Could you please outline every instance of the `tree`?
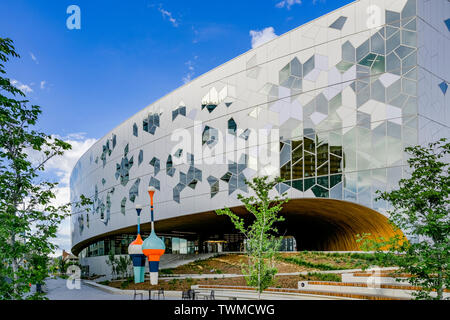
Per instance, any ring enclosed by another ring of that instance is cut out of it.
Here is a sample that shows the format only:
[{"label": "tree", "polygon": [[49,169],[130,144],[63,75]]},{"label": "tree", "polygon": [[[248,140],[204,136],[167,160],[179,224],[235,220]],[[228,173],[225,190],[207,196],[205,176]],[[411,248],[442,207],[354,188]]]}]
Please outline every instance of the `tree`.
[{"label": "tree", "polygon": [[130,259],[129,256],[125,255],[125,256],[122,255],[116,258],[113,252],[114,251],[110,251],[108,255],[108,260],[107,258],[106,262],[110,267],[111,265],[111,274],[113,278],[115,276],[113,275],[121,276],[122,279],[126,278],[129,274],[130,268],[132,264]]},{"label": "tree", "polygon": [[67,264],[67,263],[63,258],[62,256],[58,258],[58,263],[59,273],[61,274],[65,274],[67,270],[68,265]]},{"label": "tree", "polygon": [[[448,158],[450,151],[450,144],[445,138],[425,146],[419,146],[409,147],[404,150],[410,155],[408,163],[412,171],[409,178],[400,180],[398,189],[390,192],[378,192],[379,198],[392,204],[392,209],[388,211],[391,223],[405,233],[411,239],[410,243],[400,236],[396,236],[390,239],[384,239],[368,240],[369,235],[364,235],[358,240],[368,249],[377,250],[376,254],[380,264],[393,263],[399,266],[398,273],[408,273],[413,276],[407,281],[416,286],[423,288],[414,294],[417,299],[443,299],[443,291],[449,288],[450,280],[450,236],[449,193],[450,187]],[[389,248],[387,252],[381,251],[382,247]]]},{"label": "tree", "polygon": [[114,275],[118,274],[118,268],[117,263],[118,265],[117,259],[116,259],[113,251],[111,250],[108,255],[108,260],[106,260],[106,264],[110,266],[111,266],[111,275],[113,279],[114,277]]},{"label": "tree", "polygon": [[278,231],[274,224],[285,220],[277,214],[282,210],[282,205],[288,201],[283,193],[282,197],[277,196],[272,199],[269,196],[270,191],[283,180],[279,178],[268,181],[268,177],[256,177],[251,181],[245,181],[250,188],[254,192],[255,196],[245,197],[238,193],[238,198],[244,205],[246,209],[254,219],[252,223],[247,226],[245,224],[244,218],[238,216],[228,208],[215,211],[219,215],[225,215],[229,216],[236,229],[240,231],[246,238],[246,250],[248,257],[248,264],[242,266],[242,270],[248,285],[256,288],[258,292],[258,298],[260,298],[262,291],[266,289],[274,282],[274,278],[277,271],[273,263],[274,256],[280,246],[280,239],[275,236]]},{"label": "tree", "polygon": [[[12,85],[10,79],[2,76],[6,74],[4,63],[12,57],[19,58],[11,39],[0,38],[0,249],[0,299],[39,299],[43,297],[37,294],[30,295],[30,284],[40,283],[50,273],[46,257],[57,248],[51,241],[56,235],[58,224],[70,213],[70,203],[60,206],[54,205],[56,183],[42,179],[42,173],[45,169],[46,163],[52,158],[60,155],[71,148],[70,144],[35,129],[38,118],[41,113],[41,107],[34,105],[30,105],[23,92]],[[80,202],[75,206],[87,206],[91,201],[82,196]]]},{"label": "tree", "polygon": [[122,279],[125,279],[129,274],[131,263],[130,257],[129,256],[125,256],[121,255],[117,260],[117,270],[120,275],[121,275]]}]

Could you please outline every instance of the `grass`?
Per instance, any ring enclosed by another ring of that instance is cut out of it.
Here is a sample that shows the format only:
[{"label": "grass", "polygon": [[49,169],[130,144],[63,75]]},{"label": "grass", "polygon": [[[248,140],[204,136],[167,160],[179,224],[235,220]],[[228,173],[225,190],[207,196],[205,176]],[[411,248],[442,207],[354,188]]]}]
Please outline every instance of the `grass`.
[{"label": "grass", "polygon": [[126,278],[128,279],[124,281],[120,284],[121,289],[125,289],[128,288],[129,285],[134,282],[133,278],[131,276],[130,278]]},{"label": "grass", "polygon": [[317,281],[322,281],[341,282],[342,280],[341,275],[333,273],[326,273],[312,272],[308,272],[308,274],[306,275],[300,275],[300,280]]},{"label": "grass", "polygon": [[174,269],[162,269],[158,272],[160,272],[160,274],[165,275],[172,275],[174,273],[173,270]]},{"label": "grass", "polygon": [[291,254],[281,254],[277,255],[277,260],[309,268],[326,271],[331,270],[337,270],[363,268],[363,269],[377,264],[377,259],[374,254],[368,253],[333,253],[308,251],[304,251],[293,255]]},{"label": "grass", "polygon": [[339,270],[343,268],[333,266],[333,265],[322,263],[318,263],[307,261],[301,258],[296,256],[292,257],[288,257],[278,256],[277,259],[284,262],[296,264],[300,266],[308,267],[310,268],[322,270]]}]

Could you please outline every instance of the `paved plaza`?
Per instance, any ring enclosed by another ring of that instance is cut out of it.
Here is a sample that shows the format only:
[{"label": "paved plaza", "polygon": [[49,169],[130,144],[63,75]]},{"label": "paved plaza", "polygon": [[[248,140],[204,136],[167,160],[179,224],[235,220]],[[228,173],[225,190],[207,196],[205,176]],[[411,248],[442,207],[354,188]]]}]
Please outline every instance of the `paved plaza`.
[{"label": "paved plaza", "polygon": [[67,280],[59,278],[55,279],[48,279],[46,282],[45,290],[47,293],[47,297],[51,300],[132,300],[134,296],[130,295],[118,295],[109,293],[89,286],[81,282],[80,289],[69,289],[67,285]]}]

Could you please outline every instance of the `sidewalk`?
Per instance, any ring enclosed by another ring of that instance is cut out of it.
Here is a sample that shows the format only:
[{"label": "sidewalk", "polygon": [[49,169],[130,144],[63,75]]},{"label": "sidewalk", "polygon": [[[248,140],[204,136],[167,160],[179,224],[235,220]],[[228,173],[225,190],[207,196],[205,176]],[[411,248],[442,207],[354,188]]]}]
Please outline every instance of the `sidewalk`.
[{"label": "sidewalk", "polygon": [[65,279],[58,278],[56,279],[47,279],[46,284],[45,290],[47,294],[46,296],[51,300],[132,300],[134,296],[122,295],[114,295],[86,285],[81,281],[80,289],[68,289]]}]

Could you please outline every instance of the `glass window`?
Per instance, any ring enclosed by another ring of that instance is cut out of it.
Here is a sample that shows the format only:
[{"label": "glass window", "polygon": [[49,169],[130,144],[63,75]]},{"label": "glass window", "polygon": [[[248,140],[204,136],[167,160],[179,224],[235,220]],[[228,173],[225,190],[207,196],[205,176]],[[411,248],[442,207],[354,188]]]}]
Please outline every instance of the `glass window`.
[{"label": "glass window", "polygon": [[295,163],[292,167],[292,179],[299,179],[303,178],[303,162],[301,159],[299,162]]},{"label": "glass window", "polygon": [[404,74],[408,72],[417,65],[417,51],[415,52],[407,57],[408,58],[403,59],[402,66],[402,73],[404,73]]},{"label": "glass window", "polygon": [[330,174],[341,173],[342,171],[342,158],[335,156],[332,154],[330,154]]},{"label": "glass window", "polygon": [[384,40],[380,34],[381,33],[377,33],[371,37],[371,52],[384,55],[385,53],[385,44]]},{"label": "glass window", "polygon": [[237,125],[233,118],[230,118],[228,121],[228,132],[233,135],[236,135]]},{"label": "glass window", "polygon": [[344,25],[347,20],[347,17],[343,16],[340,16],[337,20],[332,23],[329,27],[332,28],[339,30],[343,30],[342,29]]},{"label": "glass window", "polygon": [[284,68],[280,70],[279,75],[279,83],[282,84],[289,78],[290,72],[290,66],[288,63]]},{"label": "glass window", "polygon": [[329,174],[328,167],[328,162],[327,162],[317,169],[317,175],[320,176],[327,175]]},{"label": "glass window", "polygon": [[404,19],[416,15],[416,0],[408,0],[401,13],[401,18]]},{"label": "glass window", "polygon": [[193,241],[188,241],[187,244],[187,254],[195,254],[195,242]]},{"label": "glass window", "polygon": [[305,151],[312,152],[310,153],[315,153],[315,142],[312,140],[305,137],[304,140],[304,147]]},{"label": "glass window", "polygon": [[414,19],[411,19],[411,21],[406,23],[404,27],[406,29],[407,29],[411,30],[416,31],[417,27],[416,29],[416,18],[412,18]]},{"label": "glass window", "polygon": [[300,62],[297,58],[295,58],[290,62],[291,69],[290,71],[293,76],[298,77],[302,77],[302,66]]},{"label": "glass window", "polygon": [[367,40],[360,46],[356,49],[356,57],[357,61],[361,61],[369,52],[370,43],[369,40]]},{"label": "glass window", "polygon": [[175,254],[180,254],[180,240],[181,239],[173,237],[175,238],[172,238],[172,253]]},{"label": "glass window", "polygon": [[328,144],[323,144],[317,148],[317,167],[319,167],[323,165],[324,163],[328,161]]},{"label": "glass window", "polygon": [[312,190],[314,194],[316,197],[327,198],[329,197],[329,194],[328,190],[320,186],[316,185],[312,187]]},{"label": "glass window", "polygon": [[315,66],[315,59],[313,55],[312,57],[305,62],[303,66],[303,75],[305,76],[313,70]]},{"label": "glass window", "polygon": [[187,244],[187,240],[185,239],[179,239],[180,252],[178,253],[183,254],[187,254],[188,252]]},{"label": "glass window", "polygon": [[413,52],[415,49],[401,45],[401,46],[395,49],[395,53],[402,59],[404,58]]},{"label": "glass window", "polygon": [[288,144],[284,144],[281,150],[280,155],[280,165],[282,166],[287,163],[287,162],[291,160],[291,146]]},{"label": "glass window", "polygon": [[138,165],[140,165],[143,161],[143,156],[144,158],[143,154],[143,150],[140,150],[138,157]]},{"label": "glass window", "polygon": [[307,178],[309,179],[304,179],[304,191],[307,191],[308,190],[316,183],[315,178]]},{"label": "glass window", "polygon": [[351,68],[354,64],[350,62],[342,61],[336,65],[336,68],[342,73],[344,73]]},{"label": "glass window", "polygon": [[372,66],[371,71],[372,74],[383,73],[385,72],[385,57],[380,55],[376,57]]},{"label": "glass window", "polygon": [[105,250],[104,241],[99,241],[98,244],[98,256],[102,256],[105,255]]},{"label": "glass window", "polygon": [[402,81],[403,92],[410,95],[415,96],[417,95],[417,86],[416,81],[403,78]]},{"label": "glass window", "polygon": [[397,97],[389,101],[388,99],[390,105],[395,106],[401,108],[404,104],[407,98],[407,96],[403,94],[399,94]]},{"label": "glass window", "polygon": [[400,36],[400,31],[396,31],[386,42],[386,54],[388,54],[392,52],[395,49],[400,46],[401,41]]},{"label": "glass window", "polygon": [[[384,103],[386,99],[386,95],[385,88],[379,80],[378,80],[371,84],[372,95],[371,93],[372,100],[373,99],[377,101],[382,102]],[[370,115],[368,119],[369,121],[369,126],[370,124]]]},{"label": "glass window", "polygon": [[417,47],[417,40],[416,33],[412,31],[402,30],[402,44],[409,45],[407,46]]},{"label": "glass window", "polygon": [[342,59],[349,62],[355,62],[355,49],[351,43],[349,42],[351,41],[347,41],[343,44],[342,49]]},{"label": "glass window", "polygon": [[340,175],[331,175],[330,178],[330,188],[334,187],[335,186],[341,182],[342,182],[342,175],[338,174]]},{"label": "glass window", "polygon": [[303,191],[303,180],[296,180],[292,181],[292,187],[300,191]]},{"label": "glass window", "polygon": [[305,152],[304,161],[305,171],[304,173],[305,177],[309,177],[314,176],[316,175],[315,170],[316,165],[315,160],[315,155]]},{"label": "glass window", "polygon": [[396,27],[400,27],[400,13],[395,12],[387,10],[386,11],[385,15],[386,23],[388,24]]},{"label": "glass window", "polygon": [[294,163],[296,162],[303,157],[303,145],[299,145],[292,153],[292,160]]},{"label": "glass window", "polygon": [[291,180],[291,163],[290,160],[287,164],[282,167],[281,166],[280,173],[280,177],[286,181]]},{"label": "glass window", "polygon": [[359,107],[366,103],[370,98],[370,87],[368,86],[358,91],[357,96],[357,106]]}]

